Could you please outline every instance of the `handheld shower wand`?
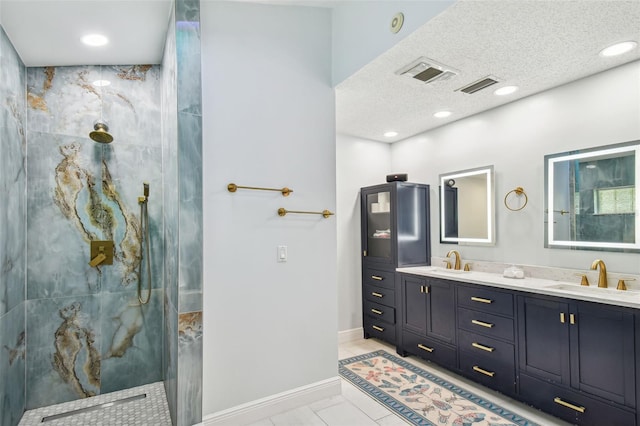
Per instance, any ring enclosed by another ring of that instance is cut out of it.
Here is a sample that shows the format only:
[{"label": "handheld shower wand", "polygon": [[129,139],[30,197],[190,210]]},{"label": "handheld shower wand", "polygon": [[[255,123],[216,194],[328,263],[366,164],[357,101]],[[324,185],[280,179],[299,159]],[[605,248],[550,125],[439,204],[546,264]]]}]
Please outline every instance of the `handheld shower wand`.
[{"label": "handheld shower wand", "polygon": [[[140,257],[138,280],[138,299],[141,304],[146,304],[149,302],[151,295],[151,275],[150,248],[149,227],[148,210],[149,184],[146,182],[143,183],[143,196],[137,198],[140,205],[140,216],[141,234]],[[143,299],[142,294],[142,264],[146,257],[147,281],[147,294],[146,299]]]}]

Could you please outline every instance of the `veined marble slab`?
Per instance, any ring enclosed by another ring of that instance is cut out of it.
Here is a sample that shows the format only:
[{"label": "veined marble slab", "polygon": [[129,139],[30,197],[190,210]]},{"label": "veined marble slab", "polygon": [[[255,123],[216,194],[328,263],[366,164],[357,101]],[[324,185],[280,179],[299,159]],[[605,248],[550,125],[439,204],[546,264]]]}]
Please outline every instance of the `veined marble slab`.
[{"label": "veined marble slab", "polygon": [[[596,277],[590,279],[591,286],[585,288],[580,285],[580,277],[574,275],[585,271],[559,270],[553,275],[549,270],[546,277],[542,278],[531,276],[531,268],[525,268],[525,278],[521,279],[508,278],[497,272],[471,271],[456,271],[434,266],[413,267],[397,268],[398,272],[476,284],[525,292],[573,299],[634,308],[640,309],[640,277],[630,274],[608,274],[609,288],[597,288],[597,271],[593,271]],[[635,281],[627,282],[628,291],[616,290],[618,278],[635,278]],[[558,279],[548,278],[554,276]]]}]

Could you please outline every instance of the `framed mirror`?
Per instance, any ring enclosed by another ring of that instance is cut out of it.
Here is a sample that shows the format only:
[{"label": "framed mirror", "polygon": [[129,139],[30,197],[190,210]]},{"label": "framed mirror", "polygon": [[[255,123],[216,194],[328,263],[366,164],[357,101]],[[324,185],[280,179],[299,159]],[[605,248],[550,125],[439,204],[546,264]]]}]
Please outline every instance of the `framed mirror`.
[{"label": "framed mirror", "polygon": [[640,252],[640,217],[637,210],[638,202],[637,186],[640,173],[640,141],[624,143],[589,149],[579,150],[545,156],[545,247],[554,248],[586,249],[612,251]]},{"label": "framed mirror", "polygon": [[495,244],[495,199],[493,166],[487,166],[439,175],[440,215],[440,241],[444,243],[490,245]]}]

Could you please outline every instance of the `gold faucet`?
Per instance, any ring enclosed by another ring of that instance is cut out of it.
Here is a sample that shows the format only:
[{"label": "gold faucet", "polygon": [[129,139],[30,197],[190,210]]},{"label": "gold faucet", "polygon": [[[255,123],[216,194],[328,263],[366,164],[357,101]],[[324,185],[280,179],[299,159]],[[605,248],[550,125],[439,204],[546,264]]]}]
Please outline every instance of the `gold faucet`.
[{"label": "gold faucet", "polygon": [[451,250],[447,253],[446,257],[449,258],[453,253],[455,256],[455,260],[454,269],[456,270],[460,270],[461,268],[461,260],[459,252],[455,250]]},{"label": "gold faucet", "polygon": [[606,267],[604,262],[600,259],[596,259],[592,264],[590,269],[595,270],[600,266],[598,281],[598,287],[603,288],[607,288],[608,286],[607,282]]}]

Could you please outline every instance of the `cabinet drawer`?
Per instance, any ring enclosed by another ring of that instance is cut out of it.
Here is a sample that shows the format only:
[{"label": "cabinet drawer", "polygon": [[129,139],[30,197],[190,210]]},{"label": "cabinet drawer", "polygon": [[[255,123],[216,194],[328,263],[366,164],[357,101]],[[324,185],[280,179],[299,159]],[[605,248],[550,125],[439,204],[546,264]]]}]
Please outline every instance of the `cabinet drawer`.
[{"label": "cabinet drawer", "polygon": [[472,333],[462,330],[458,330],[458,346],[460,350],[465,351],[470,354],[474,354],[479,357],[483,357],[489,360],[502,363],[504,365],[510,365],[513,369],[515,366],[515,353],[513,344],[503,342],[483,335]]},{"label": "cabinet drawer", "polygon": [[376,320],[380,320],[385,321],[392,324],[395,324],[395,309],[387,306],[372,302],[368,300],[364,300],[364,313],[368,316]]},{"label": "cabinet drawer", "polygon": [[513,319],[498,316],[483,312],[470,310],[463,308],[458,308],[458,326],[466,330],[488,336],[507,340],[513,343],[514,337],[514,323]]},{"label": "cabinet drawer", "polygon": [[515,394],[515,367],[512,359],[510,363],[505,363],[500,360],[463,351],[460,352],[460,369],[464,375],[493,389],[501,391],[510,394]]},{"label": "cabinet drawer", "polygon": [[396,331],[396,326],[383,321],[376,320],[371,318],[365,318],[364,323],[364,330],[366,336],[378,338],[394,343],[395,343]]},{"label": "cabinet drawer", "polygon": [[416,335],[412,333],[404,331],[403,334],[403,348],[405,351],[418,356],[426,360],[432,361],[440,365],[454,369],[457,369],[457,362],[456,349],[432,339]]},{"label": "cabinet drawer", "polygon": [[551,383],[533,378],[524,374],[520,374],[520,394],[523,399],[544,411],[575,424],[587,426],[636,426],[636,415],[631,411],[593,399],[578,392],[557,386]]},{"label": "cabinet drawer", "polygon": [[366,299],[376,303],[382,304],[388,306],[395,307],[395,290],[381,287],[377,287],[368,285],[363,289],[365,298]]},{"label": "cabinet drawer", "polygon": [[393,271],[371,268],[365,267],[363,275],[363,282],[365,287],[370,286],[382,287],[390,289],[395,289],[394,278],[395,276]]},{"label": "cabinet drawer", "polygon": [[476,287],[459,286],[457,298],[459,306],[463,306],[486,312],[509,316],[513,316],[514,308],[513,295],[488,288]]}]

